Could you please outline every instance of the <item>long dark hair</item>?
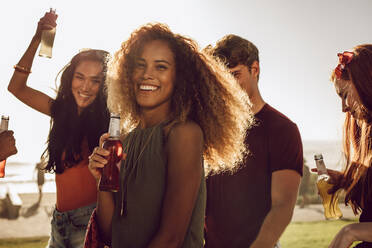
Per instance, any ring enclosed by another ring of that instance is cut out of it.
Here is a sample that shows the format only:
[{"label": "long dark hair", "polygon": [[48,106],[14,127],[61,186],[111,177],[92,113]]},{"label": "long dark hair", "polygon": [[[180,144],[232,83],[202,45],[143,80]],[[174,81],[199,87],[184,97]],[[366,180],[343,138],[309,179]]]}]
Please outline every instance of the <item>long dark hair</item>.
[{"label": "long dark hair", "polygon": [[[343,171],[343,178],[331,189],[334,194],[338,189],[342,188],[346,190],[345,203],[350,203],[355,214],[357,214],[366,204],[370,204],[367,199],[372,193],[372,178],[371,174],[372,162],[372,44],[358,45],[354,49],[354,56],[350,63],[345,66],[345,70],[342,72],[341,79],[350,81],[355,87],[362,103],[360,108],[363,112],[363,119],[356,119],[348,112],[346,115],[344,126],[344,150],[346,161],[346,165]],[[335,80],[335,73],[333,71],[332,80]]]},{"label": "long dark hair", "polygon": [[[48,172],[62,173],[64,169],[75,165],[79,162],[85,159],[82,155],[82,142],[86,139],[90,152],[97,145],[101,134],[107,131],[109,119],[109,113],[107,107],[107,94],[104,86],[104,82],[106,77],[107,65],[107,61],[109,57],[109,53],[102,50],[89,49],[78,53],[71,60],[60,72],[60,86],[58,89],[56,99],[52,102],[51,109],[51,122],[49,135],[47,143],[48,145],[42,157],[46,158],[48,162],[45,168]],[[73,75],[77,66],[83,61],[97,61],[103,64],[103,80],[96,98],[90,105],[83,109],[79,116],[77,105],[71,90]],[[62,154],[64,154],[64,158],[62,162]]]}]

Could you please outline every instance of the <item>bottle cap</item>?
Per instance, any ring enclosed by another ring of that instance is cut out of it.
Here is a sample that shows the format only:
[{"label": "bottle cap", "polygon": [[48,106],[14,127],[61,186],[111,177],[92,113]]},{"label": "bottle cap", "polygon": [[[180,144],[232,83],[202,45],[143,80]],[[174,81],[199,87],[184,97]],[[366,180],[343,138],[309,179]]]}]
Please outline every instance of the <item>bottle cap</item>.
[{"label": "bottle cap", "polygon": [[120,114],[112,113],[110,113],[110,118],[113,118],[120,119]]},{"label": "bottle cap", "polygon": [[323,158],[322,154],[315,154],[314,157],[315,160],[322,160]]}]

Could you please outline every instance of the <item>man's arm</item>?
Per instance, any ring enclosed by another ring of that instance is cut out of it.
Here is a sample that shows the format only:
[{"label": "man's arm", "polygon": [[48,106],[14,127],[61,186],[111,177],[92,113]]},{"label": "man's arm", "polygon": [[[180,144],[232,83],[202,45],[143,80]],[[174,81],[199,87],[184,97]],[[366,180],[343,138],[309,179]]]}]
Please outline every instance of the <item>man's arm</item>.
[{"label": "man's arm", "polygon": [[288,169],[284,170],[274,171],[272,174],[271,197],[272,200],[271,209],[264,220],[256,239],[250,247],[251,248],[273,248],[275,244],[278,240],[291,220],[297,197],[299,185],[301,177],[297,171]]}]

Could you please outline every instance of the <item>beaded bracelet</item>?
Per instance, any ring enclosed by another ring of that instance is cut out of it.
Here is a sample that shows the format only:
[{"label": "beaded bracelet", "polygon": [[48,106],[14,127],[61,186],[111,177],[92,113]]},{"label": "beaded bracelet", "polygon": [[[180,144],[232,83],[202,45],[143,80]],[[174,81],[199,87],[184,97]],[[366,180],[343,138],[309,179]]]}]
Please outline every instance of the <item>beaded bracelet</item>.
[{"label": "beaded bracelet", "polygon": [[17,64],[12,67],[16,70],[14,71],[16,71],[27,74],[30,74],[31,72],[32,71],[28,68],[21,66]]}]

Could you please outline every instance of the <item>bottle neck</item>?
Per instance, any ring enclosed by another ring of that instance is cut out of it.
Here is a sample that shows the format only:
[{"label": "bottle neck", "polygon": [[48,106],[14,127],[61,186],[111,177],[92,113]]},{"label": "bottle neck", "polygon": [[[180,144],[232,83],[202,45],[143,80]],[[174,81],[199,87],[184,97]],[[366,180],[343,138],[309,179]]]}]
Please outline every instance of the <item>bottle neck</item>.
[{"label": "bottle neck", "polygon": [[1,120],[0,129],[1,131],[5,131],[8,130],[8,120],[7,119],[3,119]]},{"label": "bottle neck", "polygon": [[315,162],[316,162],[317,172],[318,175],[328,175],[326,167],[324,163],[323,159],[316,159]]},{"label": "bottle neck", "polygon": [[119,139],[120,135],[120,118],[116,117],[112,117],[110,118],[109,131],[110,139]]}]

